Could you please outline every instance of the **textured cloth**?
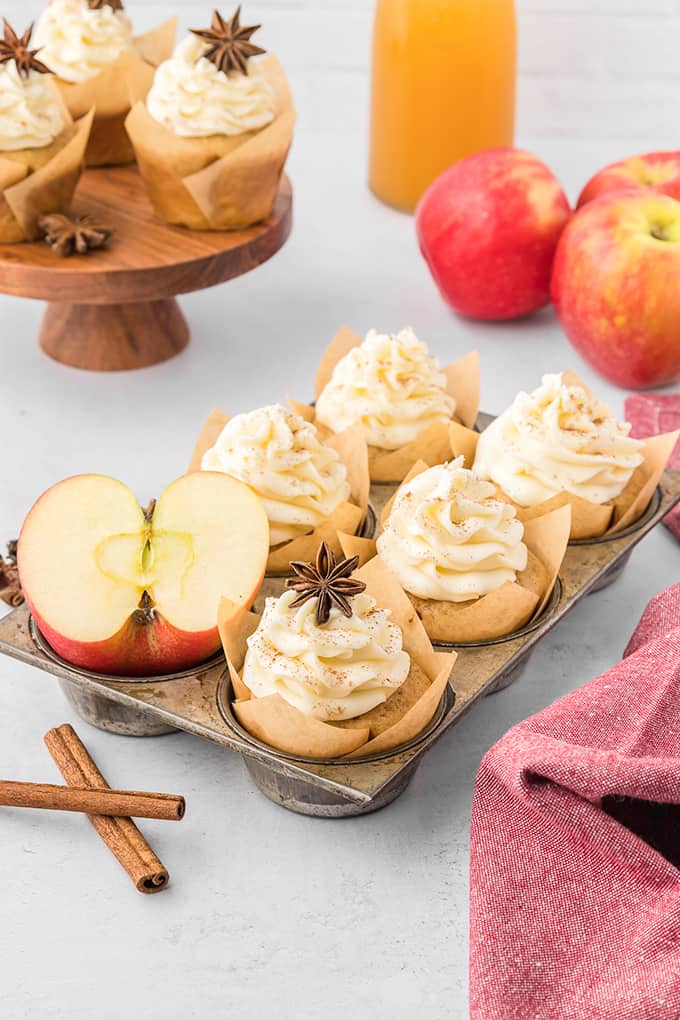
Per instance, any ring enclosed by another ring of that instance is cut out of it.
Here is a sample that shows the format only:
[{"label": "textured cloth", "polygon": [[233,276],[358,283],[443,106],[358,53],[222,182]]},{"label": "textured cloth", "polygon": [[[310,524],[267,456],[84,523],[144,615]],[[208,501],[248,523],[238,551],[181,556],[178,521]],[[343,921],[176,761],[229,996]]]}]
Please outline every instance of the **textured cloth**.
[{"label": "textured cloth", "polygon": [[484,757],[476,782],[471,823],[471,1020],[677,1020],[680,1016],[680,698],[680,587],[679,583],[651,600],[619,666],[509,731]]},{"label": "textured cloth", "polygon": [[[654,435],[673,431],[680,428],[680,394],[666,395],[636,394],[627,398],[625,402],[625,417],[633,426],[631,434],[636,438],[647,438]],[[680,538],[680,503],[664,517],[664,523],[679,540]],[[667,467],[680,471],[680,441],[676,445]]]}]

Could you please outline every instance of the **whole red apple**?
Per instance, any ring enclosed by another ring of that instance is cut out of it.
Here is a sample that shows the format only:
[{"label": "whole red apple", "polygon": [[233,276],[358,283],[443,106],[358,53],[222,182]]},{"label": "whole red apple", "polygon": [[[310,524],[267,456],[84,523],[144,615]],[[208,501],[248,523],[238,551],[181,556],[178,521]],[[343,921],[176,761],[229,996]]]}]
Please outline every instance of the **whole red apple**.
[{"label": "whole red apple", "polygon": [[206,471],[189,474],[172,483],[145,512],[125,484],[103,475],[80,475],[61,481],[42,495],[26,517],[18,542],[18,564],[22,588],[35,622],[56,653],[74,665],[100,673],[128,676],[159,675],[189,668],[214,654],[220,647],[217,613],[223,595],[236,606],[251,604],[263,578],[269,550],[269,528],[263,505],[250,488],[228,476]]},{"label": "whole red apple", "polygon": [[530,153],[509,147],[484,151],[456,163],[437,178],[422,197],[416,212],[416,227],[420,247],[442,296],[459,313],[474,318],[490,320],[510,319],[534,312],[549,303],[551,269],[557,242],[570,216],[569,204],[561,186],[550,170]]},{"label": "whole red apple", "polygon": [[668,196],[643,191],[611,193],[589,203],[576,213],[560,239],[553,269],[552,298],[563,327],[574,348],[605,378],[621,386],[636,389],[669,383],[680,377],[680,202]]},{"label": "whole red apple", "polygon": [[590,201],[612,191],[648,189],[680,199],[680,150],[667,152],[654,152],[632,157],[609,165],[594,175],[585,186],[576,204],[579,208]]}]

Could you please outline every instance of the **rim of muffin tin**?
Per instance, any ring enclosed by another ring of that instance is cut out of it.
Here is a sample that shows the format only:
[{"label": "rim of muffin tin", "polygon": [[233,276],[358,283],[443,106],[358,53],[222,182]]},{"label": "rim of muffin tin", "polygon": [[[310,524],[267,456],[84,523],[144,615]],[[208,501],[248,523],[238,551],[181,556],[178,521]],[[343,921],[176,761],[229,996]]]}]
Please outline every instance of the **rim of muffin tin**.
[{"label": "rim of muffin tin", "polygon": [[506,635],[477,641],[462,641],[456,642],[432,641],[433,647],[453,650],[467,648],[476,648],[492,646],[502,644],[528,635],[540,628],[557,612],[562,595],[563,588],[561,580],[558,575],[548,601],[541,613],[522,627]]},{"label": "rim of muffin tin", "polygon": [[219,713],[225,724],[247,743],[276,757],[290,762],[316,765],[349,766],[386,760],[398,755],[415,749],[436,732],[445,717],[455,705],[456,693],[448,681],[443,694],[431,720],[417,735],[410,740],[393,748],[378,753],[338,758],[320,758],[297,755],[280,750],[252,736],[239,722],[231,708],[234,691],[229,671],[227,669],[217,685],[217,706]]},{"label": "rim of muffin tin", "polygon": [[32,616],[29,616],[29,634],[38,650],[68,671],[105,683],[121,683],[133,685],[160,683],[191,677],[226,661],[223,651],[219,651],[209,658],[194,666],[174,673],[145,676],[123,676],[96,672],[73,664],[64,659],[54,650],[40,630]]},{"label": "rim of muffin tin", "polygon": [[595,544],[600,544],[616,540],[630,536],[647,523],[657,512],[661,503],[662,497],[662,492],[659,486],[657,486],[644,513],[635,521],[626,528],[615,532],[596,537],[570,540],[569,545],[578,546],[585,546]]}]

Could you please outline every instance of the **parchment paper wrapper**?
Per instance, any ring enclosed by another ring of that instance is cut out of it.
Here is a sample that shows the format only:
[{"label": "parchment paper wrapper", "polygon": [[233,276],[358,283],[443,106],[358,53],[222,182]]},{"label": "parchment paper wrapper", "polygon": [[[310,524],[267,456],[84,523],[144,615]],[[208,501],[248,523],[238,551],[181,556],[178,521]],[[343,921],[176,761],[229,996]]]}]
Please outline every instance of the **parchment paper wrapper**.
[{"label": "parchment paper wrapper", "polygon": [[165,221],[197,230],[243,229],[265,219],[271,212],[278,191],[280,179],[292,139],[295,116],[291,93],[283,70],[274,56],[268,55],[259,65],[275,93],[275,119],[258,132],[247,132],[237,136],[214,135],[201,138],[181,138],[150,117],[144,102],[136,102],[126,121],[126,127],[134,148],[140,170],[156,214]]},{"label": "parchment paper wrapper", "polygon": [[287,754],[326,760],[380,754],[398,747],[416,737],[431,721],[441,700],[455,662],[456,654],[436,652],[411,604],[392,573],[376,558],[353,575],[367,583],[367,592],[376,599],[379,606],[391,610],[391,620],[402,629],[404,648],[411,656],[411,669],[405,683],[384,704],[357,718],[340,723],[329,723],[310,718],[289,704],[278,694],[254,699],[240,676],[246,652],[246,639],[257,627],[260,617],[223,599],[217,618],[235,693],[232,708],[241,725],[257,739]]},{"label": "parchment paper wrapper", "polygon": [[[338,535],[339,532],[357,533],[360,529],[367,512],[370,483],[368,472],[368,457],[364,434],[361,428],[355,427],[338,434],[329,434],[324,437],[324,442],[335,449],[346,468],[348,481],[351,489],[350,500],[339,504],[332,515],[308,533],[272,548],[268,559],[267,574],[289,574],[291,560],[311,561],[315,559],[318,548],[323,541],[327,542],[336,556],[342,556],[342,549]],[[202,457],[216,442],[231,416],[218,409],[213,409],[208,416],[196,442],[189,465],[189,471],[201,470]]]},{"label": "parchment paper wrapper", "polygon": [[150,32],[135,39],[136,52],[124,54],[93,79],[80,83],[69,83],[56,76],[56,83],[73,118],[79,118],[92,108],[95,113],[86,155],[86,165],[91,166],[126,164],[134,161],[134,150],[125,128],[125,120],[134,104],[144,99],[151,87],[156,66],[172,55],[178,19],[172,18]]},{"label": "parchment paper wrapper", "polygon": [[[643,514],[650,502],[680,434],[680,430],[653,437],[644,441],[642,452],[643,462],[633,474],[628,484],[617,498],[604,504],[597,504],[566,492],[559,493],[549,499],[530,507],[525,507],[513,502],[507,494],[501,493],[505,499],[515,507],[518,519],[525,523],[567,504],[571,507],[571,527],[570,540],[584,540],[608,536],[615,537],[617,533],[635,523]],[[451,428],[451,442],[454,456],[464,455],[466,468],[473,466],[479,434],[454,423]],[[582,385],[572,373],[564,373]]]},{"label": "parchment paper wrapper", "polygon": [[38,221],[44,213],[63,213],[68,211],[83,168],[83,161],[93,117],[93,110],[74,124],[66,110],[68,125],[51,145],[38,149],[0,153],[0,243],[13,243],[36,240],[39,236]]},{"label": "parchment paper wrapper", "polygon": [[[370,481],[381,483],[399,483],[416,462],[421,461],[430,466],[434,466],[452,458],[449,426],[445,423],[435,423],[423,431],[415,440],[396,450],[391,451],[368,446]],[[459,421],[472,429],[477,419],[480,391],[480,375],[479,356],[476,350],[443,368],[447,378],[446,390],[456,401],[455,421]],[[336,365],[349,351],[361,344],[363,339],[348,327],[343,326],[328,346],[320,361],[315,380],[315,398],[317,399],[329,381]],[[315,422],[315,407],[290,399],[291,407],[308,420]],[[329,430],[319,425],[322,434],[328,434]]]},{"label": "parchment paper wrapper", "polygon": [[[524,542],[528,550],[528,561],[526,569],[518,574],[515,582],[506,582],[492,592],[476,600],[460,603],[423,599],[413,595],[408,595],[421,618],[429,636],[433,641],[455,644],[484,641],[510,635],[541,614],[549,599],[555,584],[569,542],[571,510],[567,504],[524,523]],[[342,538],[346,555],[355,554],[365,557],[370,551],[370,547],[360,540]],[[408,473],[403,485],[426,469],[428,465],[420,462]],[[399,489],[384,509],[383,522],[387,519]]]}]

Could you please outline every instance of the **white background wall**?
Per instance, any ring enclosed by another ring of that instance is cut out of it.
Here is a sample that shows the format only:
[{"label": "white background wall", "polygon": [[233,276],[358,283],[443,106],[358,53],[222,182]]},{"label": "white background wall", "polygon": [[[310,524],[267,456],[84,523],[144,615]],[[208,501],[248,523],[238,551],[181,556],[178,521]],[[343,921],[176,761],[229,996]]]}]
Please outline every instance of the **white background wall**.
[{"label": "white background wall", "polygon": [[[609,137],[641,142],[643,146],[680,147],[680,0],[517,0],[520,32],[520,69],[518,138],[524,142],[541,138],[593,139],[602,137],[604,124]],[[300,131],[365,132],[366,124],[372,0],[244,0],[244,20],[263,22],[262,43],[279,54],[289,73],[300,109]],[[174,4],[159,0],[128,0],[127,9],[140,29],[177,12],[183,26],[207,23],[212,1]],[[14,1],[3,3],[3,13],[19,25],[40,13],[44,0]],[[220,7],[227,14],[236,0],[225,0]]]}]

